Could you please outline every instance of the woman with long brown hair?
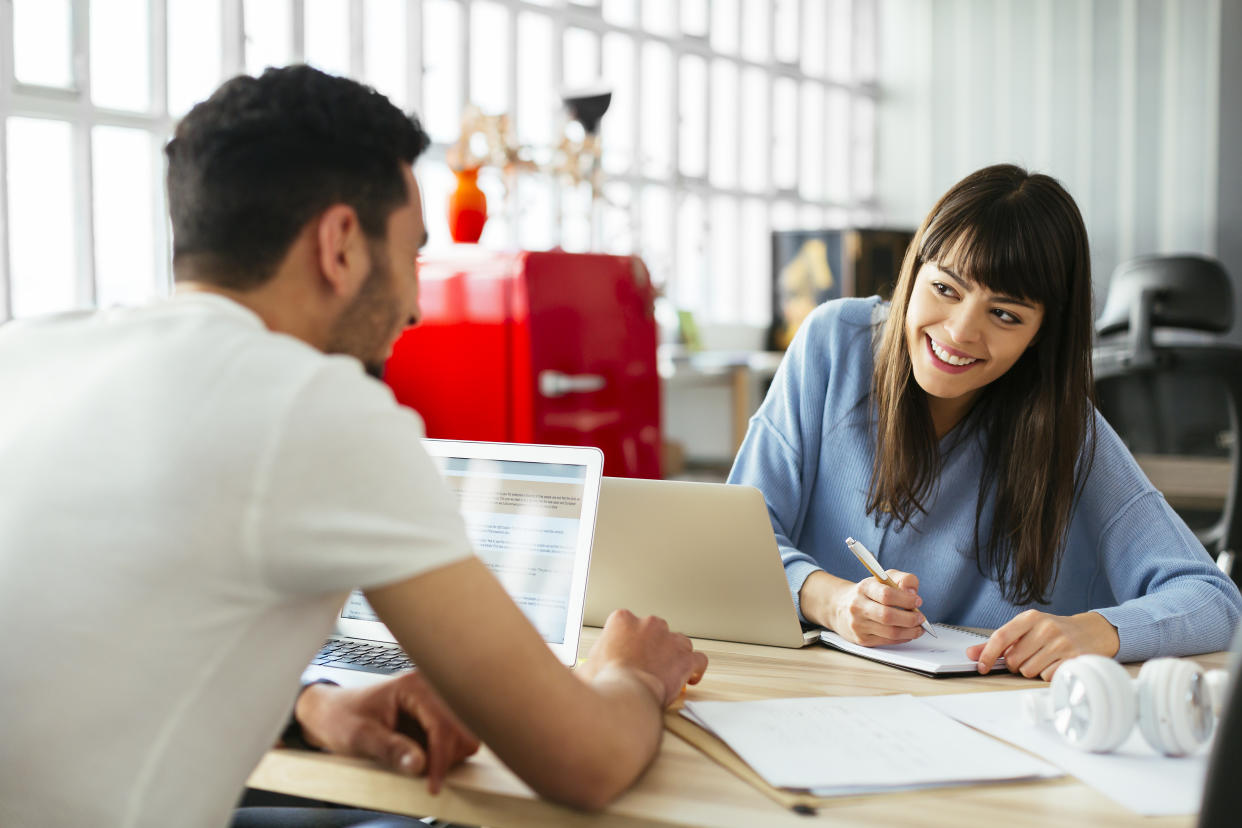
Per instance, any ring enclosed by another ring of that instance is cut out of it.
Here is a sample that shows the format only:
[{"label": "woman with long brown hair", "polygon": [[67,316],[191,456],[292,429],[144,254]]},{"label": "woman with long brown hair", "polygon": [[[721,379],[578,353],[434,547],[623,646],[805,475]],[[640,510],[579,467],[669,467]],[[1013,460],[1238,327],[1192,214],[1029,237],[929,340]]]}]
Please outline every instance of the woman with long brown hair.
[{"label": "woman with long brown hair", "polygon": [[[1048,679],[1063,660],[1089,652],[1128,661],[1226,648],[1242,610],[1242,596],[1151,484],[1093,405],[1091,363],[1091,278],[1086,230],[1073,200],[1054,178],[999,164],[972,173],[949,190],[931,210],[907,251],[891,304],[877,298],[836,300],[820,307],[804,321],[749,429],[729,481],[756,485],[766,497],[794,600],[802,618],[864,645],[891,644],[919,637],[925,614],[937,622],[997,629],[987,643],[967,651],[985,673],[1002,654],[1009,670]],[[868,576],[843,542],[851,534],[877,554],[900,588],[895,590]]]}]

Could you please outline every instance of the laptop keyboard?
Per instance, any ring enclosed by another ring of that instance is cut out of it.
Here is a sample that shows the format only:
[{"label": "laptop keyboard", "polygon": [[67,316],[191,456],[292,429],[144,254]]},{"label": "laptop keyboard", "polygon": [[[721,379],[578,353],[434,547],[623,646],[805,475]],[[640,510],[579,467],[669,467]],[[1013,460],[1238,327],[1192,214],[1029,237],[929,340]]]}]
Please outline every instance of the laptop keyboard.
[{"label": "laptop keyboard", "polygon": [[337,667],[384,674],[394,673],[414,666],[398,646],[375,644],[357,640],[339,639],[331,639],[323,647],[312,662],[315,665]]}]

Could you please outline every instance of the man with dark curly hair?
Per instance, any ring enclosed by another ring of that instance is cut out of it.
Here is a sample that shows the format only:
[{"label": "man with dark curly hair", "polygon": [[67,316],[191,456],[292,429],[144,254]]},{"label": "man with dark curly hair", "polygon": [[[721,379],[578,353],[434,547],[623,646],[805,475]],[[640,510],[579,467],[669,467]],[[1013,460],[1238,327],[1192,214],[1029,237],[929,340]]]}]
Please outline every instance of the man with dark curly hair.
[{"label": "man with dark curly hair", "polygon": [[[427,237],[412,164],[429,142],[421,127],[368,87],[300,65],[231,80],[183,119],[167,149],[176,293],[147,307],[14,322],[0,328],[0,626],[23,632],[0,643],[0,769],[0,826],[224,826],[251,769],[281,732],[303,668],[326,636],[349,589],[359,587],[420,670],[364,691],[315,685],[296,697],[295,717],[310,745],[378,760],[403,773],[428,775],[432,788],[482,740],[539,794],[582,808],[600,808],[634,781],[659,748],[663,709],[706,668],[706,658],[659,620],[614,613],[583,668],[567,671],[471,549],[456,504],[421,445],[422,422],[372,378],[404,326],[417,320],[418,254]],[[413,715],[428,737],[419,745],[394,726],[400,714]]]}]

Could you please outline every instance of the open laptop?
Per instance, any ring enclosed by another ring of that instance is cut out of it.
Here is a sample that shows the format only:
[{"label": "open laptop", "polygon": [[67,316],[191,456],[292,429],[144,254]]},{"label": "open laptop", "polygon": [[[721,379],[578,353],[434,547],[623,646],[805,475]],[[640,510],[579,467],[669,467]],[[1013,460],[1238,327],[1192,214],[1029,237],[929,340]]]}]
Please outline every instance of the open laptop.
[{"label": "open laptop", "polygon": [[[560,661],[572,667],[576,662],[604,455],[596,448],[427,439],[424,444],[459,503],[476,554],[494,574],[537,629]],[[336,631],[303,675],[304,682],[323,677],[347,686],[373,683],[411,666],[386,626],[378,619],[359,590],[347,599],[336,622]]]},{"label": "open laptop", "polygon": [[818,641],[818,630],[804,632],[792,601],[764,498],[755,487],[728,484],[613,478],[603,478],[584,619],[586,624],[601,625],[615,608],[626,608],[639,615],[662,616],[674,630],[695,637],[797,648]]}]

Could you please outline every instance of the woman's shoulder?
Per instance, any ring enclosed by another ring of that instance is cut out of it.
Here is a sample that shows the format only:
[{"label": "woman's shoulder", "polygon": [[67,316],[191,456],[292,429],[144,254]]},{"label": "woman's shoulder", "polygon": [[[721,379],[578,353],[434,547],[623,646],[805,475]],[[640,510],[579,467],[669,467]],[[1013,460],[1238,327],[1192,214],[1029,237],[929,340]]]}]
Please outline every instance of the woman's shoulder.
[{"label": "woman's shoulder", "polygon": [[887,317],[888,303],[882,301],[878,295],[864,298],[849,297],[831,300],[816,307],[807,317],[803,324],[809,337],[816,341],[852,341],[860,330],[869,330]]}]

